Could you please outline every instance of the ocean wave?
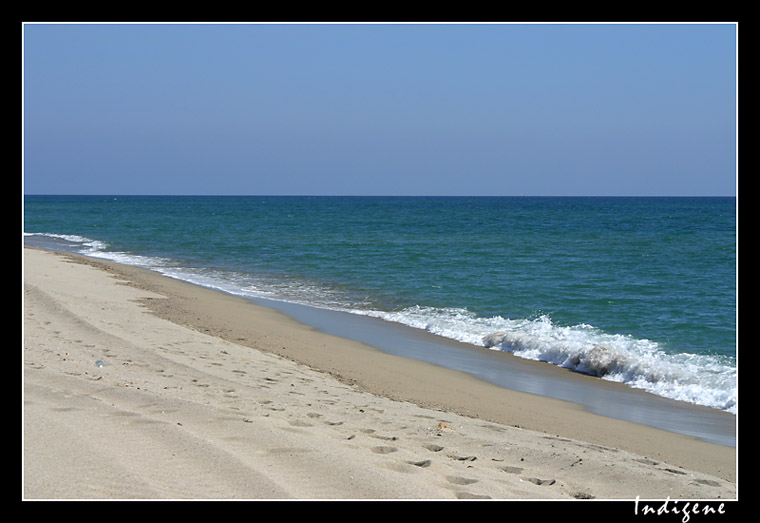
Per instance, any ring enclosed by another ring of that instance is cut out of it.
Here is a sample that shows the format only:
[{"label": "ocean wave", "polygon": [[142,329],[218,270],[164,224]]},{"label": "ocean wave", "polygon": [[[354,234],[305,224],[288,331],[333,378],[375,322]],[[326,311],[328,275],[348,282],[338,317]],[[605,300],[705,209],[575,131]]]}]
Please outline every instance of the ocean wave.
[{"label": "ocean wave", "polygon": [[449,309],[415,306],[397,312],[361,311],[354,312],[380,318],[425,330],[434,334],[494,350],[506,351],[522,358],[546,362],[581,373],[621,383],[665,397],[737,413],[736,365],[720,356],[666,352],[658,343],[625,335],[609,334],[589,325],[562,326],[554,324],[548,316],[529,319],[508,319],[497,316],[485,318],[478,317],[465,309]]},{"label": "ocean wave", "polygon": [[[59,250],[112,261],[124,264],[154,269],[159,269],[172,263],[166,258],[139,255],[127,252],[110,250],[111,246],[105,242],[83,236],[51,233],[32,233],[24,232],[25,243],[53,250]],[[34,239],[38,241],[25,241]]]},{"label": "ocean wave", "polygon": [[53,245],[58,244],[58,246],[68,244],[69,249],[86,254],[94,254],[98,252],[105,252],[108,247],[106,243],[101,241],[76,235],[72,235],[49,233],[31,233],[23,232],[25,238],[40,238],[43,242],[47,240]]}]

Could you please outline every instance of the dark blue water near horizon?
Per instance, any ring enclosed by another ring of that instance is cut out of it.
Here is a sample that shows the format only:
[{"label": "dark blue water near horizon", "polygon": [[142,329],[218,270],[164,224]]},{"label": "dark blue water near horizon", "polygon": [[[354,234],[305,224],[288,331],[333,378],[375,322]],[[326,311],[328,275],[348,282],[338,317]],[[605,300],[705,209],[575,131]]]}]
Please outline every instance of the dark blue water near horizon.
[{"label": "dark blue water near horizon", "polygon": [[488,349],[507,351],[524,358],[539,360],[622,383],[670,398],[736,413],[736,291],[736,199],[732,197],[510,197],[108,196],[56,196],[28,195],[24,197],[24,241],[148,267],[171,276],[248,297],[273,299],[384,319]]}]

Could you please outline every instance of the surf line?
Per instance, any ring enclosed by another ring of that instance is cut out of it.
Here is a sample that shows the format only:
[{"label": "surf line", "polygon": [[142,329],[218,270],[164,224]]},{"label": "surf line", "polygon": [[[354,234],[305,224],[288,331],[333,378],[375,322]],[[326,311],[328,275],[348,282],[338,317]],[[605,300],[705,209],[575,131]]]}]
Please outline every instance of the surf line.
[{"label": "surf line", "polygon": [[682,514],[682,523],[687,523],[692,515],[696,515],[725,514],[725,503],[720,503],[716,508],[708,504],[703,502],[703,504],[686,502],[682,507],[677,507],[678,501],[672,501],[672,507],[670,505],[671,501],[669,496],[658,508],[651,507],[647,504],[642,507],[640,512],[639,509],[640,498],[636,496],[634,507],[634,515],[639,515],[639,513],[643,515],[672,515]]}]

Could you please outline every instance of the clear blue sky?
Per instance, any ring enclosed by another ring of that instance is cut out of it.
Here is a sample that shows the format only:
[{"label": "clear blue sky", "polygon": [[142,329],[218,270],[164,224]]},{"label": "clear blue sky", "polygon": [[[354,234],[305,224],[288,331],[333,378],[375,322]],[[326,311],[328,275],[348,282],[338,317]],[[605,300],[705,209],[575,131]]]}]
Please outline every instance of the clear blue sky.
[{"label": "clear blue sky", "polygon": [[568,24],[547,25],[477,24],[348,24],[200,25],[28,24],[24,26],[24,193],[38,194],[577,195],[736,195],[736,25],[732,24]]}]

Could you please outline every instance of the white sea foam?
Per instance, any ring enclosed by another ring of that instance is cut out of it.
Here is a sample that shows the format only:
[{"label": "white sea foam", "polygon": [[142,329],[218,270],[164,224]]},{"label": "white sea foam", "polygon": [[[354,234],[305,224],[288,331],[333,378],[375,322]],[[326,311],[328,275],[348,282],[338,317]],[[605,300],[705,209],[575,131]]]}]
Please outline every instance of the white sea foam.
[{"label": "white sea foam", "polygon": [[495,350],[506,351],[523,358],[546,362],[604,379],[623,383],[662,396],[737,413],[736,366],[718,356],[668,353],[655,342],[616,334],[608,334],[588,325],[562,326],[554,324],[548,316],[531,319],[508,319],[500,317],[479,318],[465,309],[446,309],[423,307],[412,307],[397,312],[353,311],[414,327],[445,337]]},{"label": "white sea foam", "polygon": [[47,233],[26,233],[25,231],[24,236],[28,238],[35,237],[43,239],[47,239],[52,242],[57,240],[63,243],[68,243],[72,248],[85,254],[92,254],[103,251],[109,246],[106,243],[77,235],[71,235]]},{"label": "white sea foam", "polygon": [[49,233],[24,233],[25,238],[39,238],[39,245],[55,250],[63,250],[97,258],[106,259],[127,265],[132,265],[147,268],[158,269],[171,264],[167,258],[143,256],[130,253],[109,250],[109,245],[104,242],[81,236]]}]

